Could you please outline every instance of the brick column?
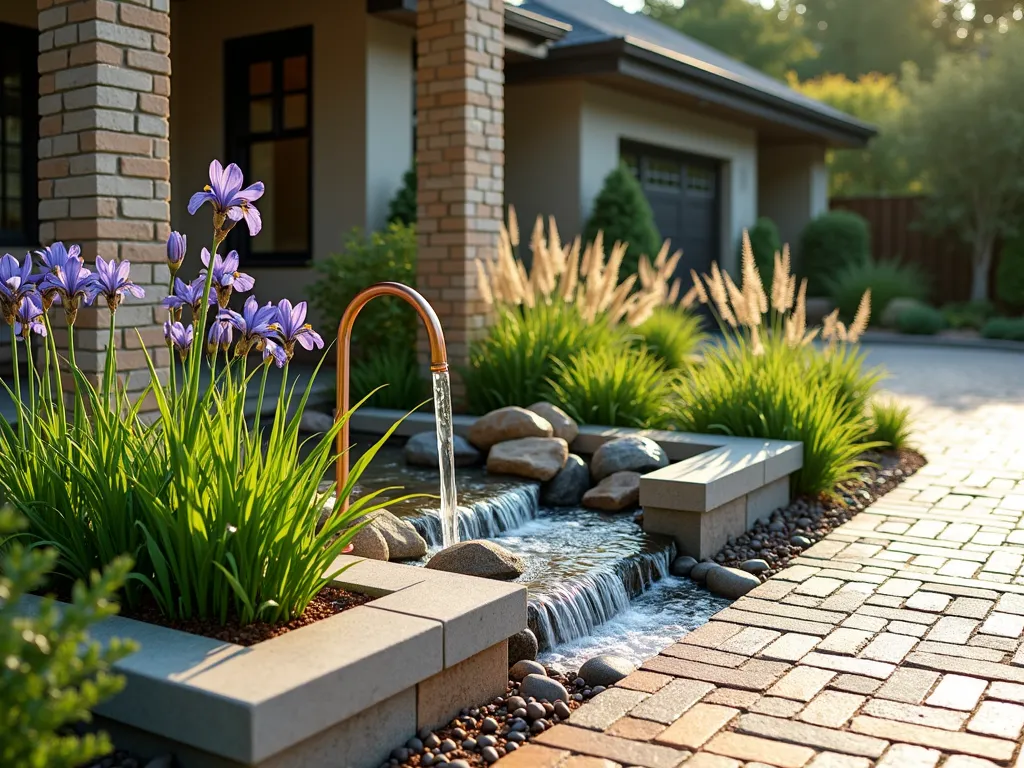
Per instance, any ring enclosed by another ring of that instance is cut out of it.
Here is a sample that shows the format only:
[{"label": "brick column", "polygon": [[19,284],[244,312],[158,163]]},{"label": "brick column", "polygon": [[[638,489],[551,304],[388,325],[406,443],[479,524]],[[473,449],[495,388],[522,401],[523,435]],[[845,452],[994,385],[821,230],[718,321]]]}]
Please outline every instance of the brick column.
[{"label": "brick column", "polygon": [[[80,244],[87,264],[97,257],[127,259],[132,263],[132,279],[146,289],[146,299],[127,298],[117,312],[120,371],[130,373],[129,388],[136,392],[151,380],[140,346],[139,332],[161,370],[169,364],[161,327],[165,314],[156,306],[166,293],[168,276],[164,246],[170,230],[169,104],[170,78],[169,0],[39,0],[40,139],[38,157],[40,242],[46,245],[56,240]],[[101,375],[110,313],[105,308],[83,311],[76,324],[76,348],[78,365],[89,374]]]},{"label": "brick column", "polygon": [[469,341],[484,327],[488,314],[478,292],[475,259],[494,259],[502,213],[504,185],[504,145],[503,0],[419,0],[417,19],[417,53],[418,285],[425,297],[433,304],[444,326],[450,356],[455,365],[467,362]]}]

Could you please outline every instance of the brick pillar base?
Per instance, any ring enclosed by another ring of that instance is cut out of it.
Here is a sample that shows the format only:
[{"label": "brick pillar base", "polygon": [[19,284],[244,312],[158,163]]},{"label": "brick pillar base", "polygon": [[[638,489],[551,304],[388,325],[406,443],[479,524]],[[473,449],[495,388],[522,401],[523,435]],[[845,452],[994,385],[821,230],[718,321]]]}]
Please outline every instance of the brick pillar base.
[{"label": "brick pillar base", "polygon": [[[161,329],[164,313],[156,306],[166,293],[168,278],[165,245],[170,229],[170,178],[168,129],[170,78],[169,0],[39,0],[40,137],[38,163],[40,240],[45,245],[57,240],[80,244],[89,267],[97,255],[131,261],[133,280],[147,290],[145,300],[128,297],[117,311],[118,362],[121,373],[129,373],[129,390],[139,391],[151,380],[138,337],[140,333],[159,369],[165,373],[169,360]],[[75,332],[77,363],[88,375],[100,377],[107,343],[108,309],[80,312]]]},{"label": "brick pillar base", "polygon": [[420,0],[417,15],[417,52],[418,286],[437,311],[444,327],[450,357],[455,366],[468,362],[469,342],[484,328],[489,311],[478,293],[475,259],[494,259],[502,213],[504,187],[503,0]]}]

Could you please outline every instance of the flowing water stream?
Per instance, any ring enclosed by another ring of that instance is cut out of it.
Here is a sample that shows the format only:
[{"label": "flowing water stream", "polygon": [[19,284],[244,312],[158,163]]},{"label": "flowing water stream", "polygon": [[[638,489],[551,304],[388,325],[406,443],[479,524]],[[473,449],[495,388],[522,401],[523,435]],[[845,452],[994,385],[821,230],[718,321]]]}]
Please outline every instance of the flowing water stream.
[{"label": "flowing water stream", "polygon": [[442,546],[446,548],[458,542],[459,537],[455,475],[454,440],[449,372],[445,371],[431,373],[439,460],[440,486],[440,506],[439,513],[442,537]]}]

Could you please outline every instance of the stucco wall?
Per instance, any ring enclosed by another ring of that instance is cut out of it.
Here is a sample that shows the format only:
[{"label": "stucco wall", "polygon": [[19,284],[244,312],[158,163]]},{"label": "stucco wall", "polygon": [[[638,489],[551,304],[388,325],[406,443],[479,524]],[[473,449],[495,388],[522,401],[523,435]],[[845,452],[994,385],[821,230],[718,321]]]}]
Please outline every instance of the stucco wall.
[{"label": "stucco wall", "polygon": [[[172,227],[188,234],[192,261],[185,274],[194,273],[200,248],[210,240],[208,210],[191,218],[185,209],[190,195],[205,184],[209,161],[224,154],[223,46],[226,39],[309,25],[314,27],[312,64],[313,112],[312,150],[313,197],[312,252],[317,260],[338,249],[351,227],[381,226],[385,217],[388,199],[398,187],[412,157],[412,114],[411,55],[413,30],[367,16],[363,0],[307,0],[285,4],[276,0],[251,0],[244,14],[238,14],[236,4],[221,0],[199,2],[175,3],[172,8],[172,86],[171,105]],[[305,288],[318,274],[309,268],[247,268],[255,277],[260,301],[304,298]],[[215,22],[230,17],[230,25]]]},{"label": "stucco wall", "polygon": [[581,189],[579,221],[585,221],[594,199],[601,189],[605,177],[619,162],[619,142],[624,139],[714,158],[721,161],[721,264],[730,268],[734,265],[737,243],[744,229],[756,219],[758,182],[757,145],[756,132],[750,128],[705,117],[696,113],[589,84],[584,89],[581,135]]},{"label": "stucco wall", "polygon": [[38,14],[36,3],[31,0],[0,0],[0,22],[35,28],[38,23]]},{"label": "stucco wall", "polygon": [[825,147],[813,145],[794,145],[790,146],[767,146],[762,148],[759,157],[759,176],[758,205],[760,215],[772,218],[779,228],[782,241],[796,247],[803,228],[812,219],[828,209],[828,173],[825,161]]},{"label": "stucco wall", "polygon": [[582,111],[583,83],[568,81],[560,83],[510,86],[506,88],[506,202],[515,206],[522,231],[522,238],[527,241],[537,215],[554,216],[561,234],[566,241],[581,231],[580,205],[581,173],[580,134]]}]

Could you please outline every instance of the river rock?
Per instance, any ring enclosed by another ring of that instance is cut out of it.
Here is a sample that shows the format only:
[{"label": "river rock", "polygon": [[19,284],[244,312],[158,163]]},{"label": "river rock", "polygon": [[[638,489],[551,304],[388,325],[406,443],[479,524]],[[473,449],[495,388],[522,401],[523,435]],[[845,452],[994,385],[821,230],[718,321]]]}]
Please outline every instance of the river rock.
[{"label": "river rock", "polygon": [[583,496],[582,502],[583,506],[604,511],[618,511],[635,506],[639,503],[640,473],[632,471],[621,471],[604,478],[593,488],[587,491]]},{"label": "river rock", "polygon": [[749,573],[756,574],[761,573],[768,570],[770,566],[765,560],[757,558],[746,560],[740,564],[739,568],[744,571]]},{"label": "river rock", "polygon": [[697,561],[693,558],[689,556],[679,556],[672,561],[670,568],[671,575],[679,577],[686,577],[690,575],[693,568],[697,565]]},{"label": "river rock", "polygon": [[569,454],[565,464],[556,476],[542,486],[540,499],[542,504],[546,506],[566,507],[579,506],[584,495],[590,486],[590,474],[586,464],[582,458],[574,454]]},{"label": "river rock", "polygon": [[569,702],[568,693],[562,684],[544,675],[536,674],[530,674],[523,679],[520,686],[520,695],[525,698],[533,697],[538,700],[546,700],[551,702],[560,701]]},{"label": "river rock", "polygon": [[760,580],[752,574],[742,570],[720,566],[709,571],[706,578],[707,587],[713,593],[729,599],[738,599],[749,592],[760,584]]},{"label": "river rock", "polygon": [[528,410],[537,414],[550,423],[553,429],[553,436],[562,438],[571,445],[579,433],[579,428],[576,422],[560,408],[552,404],[542,401],[529,406]]},{"label": "river rock", "polygon": [[508,406],[491,412],[476,420],[469,429],[467,435],[469,442],[481,450],[487,450],[497,443],[528,437],[551,437],[554,431],[552,425],[537,413],[517,406]]},{"label": "river rock", "polygon": [[563,439],[548,437],[525,437],[495,444],[490,450],[487,461],[487,470],[492,473],[512,475],[544,481],[553,479],[566,463],[568,456],[568,445]]},{"label": "river rock", "polygon": [[314,410],[305,409],[300,418],[300,430],[305,432],[318,433],[324,433],[329,431],[333,428],[335,420],[333,414]]},{"label": "river rock", "polygon": [[643,474],[668,465],[668,459],[663,449],[651,439],[636,435],[613,439],[601,446],[593,455],[590,467],[591,474],[594,481],[599,481],[615,473],[625,471],[637,472]]},{"label": "river rock", "polygon": [[546,669],[539,663],[532,660],[521,660],[511,667],[509,671],[509,679],[516,681],[520,681],[529,675],[539,675],[546,676]]},{"label": "river rock", "polygon": [[379,510],[370,514],[368,526],[378,530],[386,540],[391,560],[419,559],[427,554],[427,544],[412,524],[386,510]]},{"label": "river rock", "polygon": [[[404,447],[404,456],[407,463],[411,465],[429,467],[437,470],[439,466],[439,456],[436,432],[421,432],[409,438]],[[466,439],[459,435],[455,435],[453,442],[454,454],[456,466],[471,466],[476,464],[480,461],[481,455]]]},{"label": "river rock", "polygon": [[387,541],[382,533],[367,523],[356,533],[351,542],[352,549],[350,554],[367,559],[386,561],[390,559],[390,553]]},{"label": "river rock", "polygon": [[511,636],[508,640],[508,662],[510,667],[523,660],[535,660],[539,651],[539,645],[537,637],[531,629],[527,628]]},{"label": "river rock", "polygon": [[426,565],[427,568],[486,578],[504,580],[513,579],[525,572],[525,564],[519,556],[490,541],[484,540],[476,540],[457,543],[435,554]]},{"label": "river rock", "polygon": [[703,583],[706,581],[708,572],[713,569],[721,567],[717,563],[709,561],[703,561],[696,564],[692,569],[689,575],[691,579],[699,583]]},{"label": "river rock", "polygon": [[586,683],[590,687],[603,686],[607,687],[615,684],[635,671],[635,667],[626,659],[612,655],[602,655],[593,658],[584,663],[581,667],[578,674]]}]

